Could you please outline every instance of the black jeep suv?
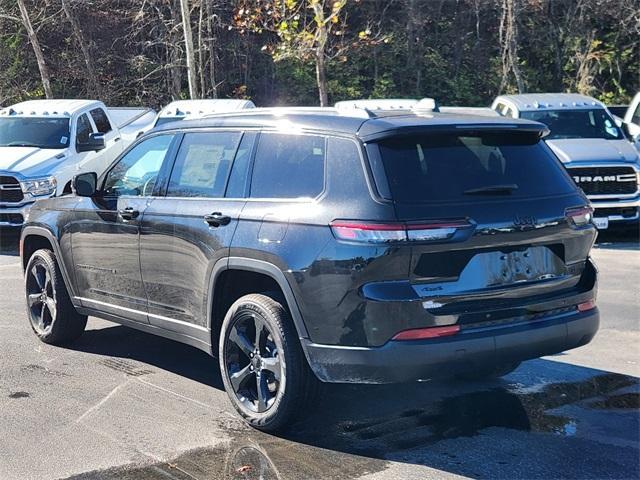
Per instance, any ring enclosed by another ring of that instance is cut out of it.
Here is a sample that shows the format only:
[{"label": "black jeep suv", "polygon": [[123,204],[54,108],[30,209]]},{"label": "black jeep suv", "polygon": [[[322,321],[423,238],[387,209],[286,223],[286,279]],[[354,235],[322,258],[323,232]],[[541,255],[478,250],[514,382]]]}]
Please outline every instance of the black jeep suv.
[{"label": "black jeep suv", "polygon": [[74,195],[37,201],[22,232],[21,247],[29,321],[40,340],[59,345],[80,337],[89,314],[189,344],[218,356],[225,387],[236,410],[252,425],[265,431],[283,428],[302,407],[318,382],[386,383],[422,380],[444,375],[470,377],[505,375],[524,361],[587,344],[600,325],[596,296],[596,270],[588,256],[596,235],[588,201],[542,141],[545,126],[534,122],[481,116],[360,111],[273,109],[222,115],[164,126],[141,137],[100,177],[86,172],[73,179]]}]

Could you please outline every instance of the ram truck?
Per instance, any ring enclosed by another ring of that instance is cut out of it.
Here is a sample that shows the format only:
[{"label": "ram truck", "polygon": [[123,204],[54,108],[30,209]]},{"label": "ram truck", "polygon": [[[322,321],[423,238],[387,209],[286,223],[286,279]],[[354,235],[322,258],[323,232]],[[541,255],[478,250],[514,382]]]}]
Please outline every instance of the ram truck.
[{"label": "ram truck", "polygon": [[545,142],[562,162],[576,183],[586,194],[595,209],[594,222],[600,230],[615,227],[638,228],[640,216],[640,159],[637,151],[619,127],[605,105],[593,98],[584,95],[564,93],[545,93],[541,94],[506,95],[497,97],[491,107],[503,116],[537,121],[547,125],[550,132],[545,138]]},{"label": "ram truck", "polygon": [[102,102],[93,100],[31,100],[0,109],[0,227],[21,227],[32,204],[39,199],[70,193],[71,180],[75,175],[86,171],[103,172],[121,152],[137,138],[140,133],[151,129],[155,116],[155,111],[144,108],[107,108]]}]

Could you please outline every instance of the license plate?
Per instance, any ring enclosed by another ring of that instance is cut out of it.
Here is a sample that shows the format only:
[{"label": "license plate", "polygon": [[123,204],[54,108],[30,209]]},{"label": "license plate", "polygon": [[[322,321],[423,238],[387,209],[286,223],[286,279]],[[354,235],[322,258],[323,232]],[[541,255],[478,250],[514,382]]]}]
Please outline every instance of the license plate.
[{"label": "license plate", "polygon": [[595,217],[593,220],[594,224],[598,230],[603,230],[608,228],[609,224],[609,219],[606,217],[600,217],[602,218]]}]

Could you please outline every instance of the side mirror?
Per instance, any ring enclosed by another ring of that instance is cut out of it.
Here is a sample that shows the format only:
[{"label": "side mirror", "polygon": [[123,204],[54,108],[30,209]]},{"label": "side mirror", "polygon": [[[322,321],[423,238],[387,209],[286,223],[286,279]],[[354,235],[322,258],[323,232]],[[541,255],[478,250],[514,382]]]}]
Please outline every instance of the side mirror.
[{"label": "side mirror", "polygon": [[97,174],[93,172],[89,172],[76,175],[72,181],[72,189],[76,195],[83,197],[90,197],[94,196],[97,190]]},{"label": "side mirror", "polygon": [[77,144],[77,151],[80,152],[95,151],[99,151],[105,148],[105,142],[104,133],[91,133],[87,141]]}]

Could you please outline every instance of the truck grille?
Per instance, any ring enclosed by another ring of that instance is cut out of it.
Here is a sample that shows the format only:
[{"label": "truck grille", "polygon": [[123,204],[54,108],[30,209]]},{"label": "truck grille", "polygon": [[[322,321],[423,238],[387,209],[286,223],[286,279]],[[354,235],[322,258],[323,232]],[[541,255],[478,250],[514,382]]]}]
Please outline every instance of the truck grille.
[{"label": "truck grille", "polygon": [[0,176],[0,203],[17,203],[22,201],[24,197],[19,182],[14,177],[6,176]]},{"label": "truck grille", "polygon": [[633,168],[624,166],[616,167],[569,167],[568,170],[576,183],[588,195],[618,195],[633,194],[637,192],[638,188],[636,171]]}]

